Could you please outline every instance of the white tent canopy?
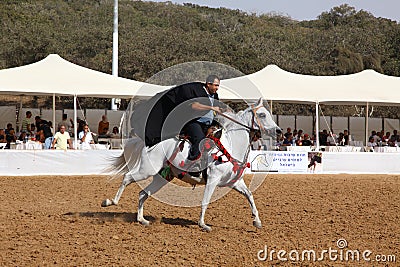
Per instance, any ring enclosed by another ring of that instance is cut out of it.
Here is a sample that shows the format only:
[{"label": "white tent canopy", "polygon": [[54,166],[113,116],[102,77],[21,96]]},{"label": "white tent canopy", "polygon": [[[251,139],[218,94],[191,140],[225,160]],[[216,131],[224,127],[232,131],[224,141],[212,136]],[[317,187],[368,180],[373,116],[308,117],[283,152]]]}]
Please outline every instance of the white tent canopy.
[{"label": "white tent canopy", "polygon": [[[285,71],[274,65],[270,65],[255,73],[241,77],[225,80],[220,83],[223,88],[233,88],[237,87],[242,88],[242,92],[246,93],[246,88],[257,88],[264,99],[282,102],[307,103],[315,103],[316,107],[316,129],[317,149],[319,146],[319,103],[332,104],[366,104],[367,108],[367,116],[369,104],[395,105],[400,103],[400,77],[389,76],[378,73],[373,70],[365,70],[356,74],[333,76],[316,76],[297,74]],[[367,143],[368,135],[368,117],[366,117],[365,126],[365,143]]]},{"label": "white tent canopy", "polygon": [[[163,86],[146,83],[119,77],[93,70],[77,65],[66,60],[55,54],[51,54],[42,60],[28,65],[13,68],[0,70],[0,94],[27,95],[71,95],[93,97],[103,97],[108,98],[112,97],[123,98],[131,98],[132,96],[145,97],[150,97],[171,87],[169,86]],[[235,94],[227,90],[222,89],[220,93],[221,98],[226,99],[242,99],[239,94]]]},{"label": "white tent canopy", "polygon": [[[62,58],[56,54],[51,54],[42,60],[28,65],[13,68],[0,70],[0,94],[25,95],[53,95],[53,101],[55,95],[74,96],[74,121],[76,130],[76,96],[116,98],[130,98],[134,96],[141,97],[150,97],[171,87],[169,86],[161,86],[118,77],[83,67],[70,62]],[[238,95],[236,95],[222,89],[220,95],[225,99],[243,99]],[[53,103],[53,115],[55,107]],[[55,114],[52,119],[55,120]]]},{"label": "white tent canopy", "polygon": [[[297,74],[285,71],[274,65],[270,65],[253,74],[221,81],[221,87],[219,94],[221,99],[254,99],[262,96],[266,99],[277,101],[320,103],[324,102],[341,103],[368,103],[395,104],[400,103],[400,77],[387,76],[371,70],[366,70],[355,74],[336,76],[316,76]],[[101,97],[115,97],[128,98],[134,96],[151,96],[170,87],[155,85],[118,77],[83,67],[70,62],[55,54],[51,54],[41,61],[24,66],[0,70],[0,93],[18,95],[35,95],[39,94],[46,95],[71,95]]]},{"label": "white tent canopy", "polygon": [[346,104],[361,104],[370,103],[393,104],[400,103],[400,77],[389,76],[378,73],[373,70],[365,70],[355,74],[335,76],[317,76],[297,74],[285,71],[274,65],[268,65],[267,67],[255,73],[241,77],[225,80],[221,82],[222,87],[233,88],[238,87],[245,88],[251,86],[258,88],[265,99],[277,101],[292,102],[299,102],[318,103],[326,102]]},{"label": "white tent canopy", "polygon": [[51,54],[41,61],[27,65],[8,69],[0,70],[0,93],[4,94],[23,95],[72,95],[102,97],[112,97],[129,98],[136,94],[140,91],[140,94],[144,96],[151,96],[158,92],[166,89],[167,87],[149,84],[119,77],[93,70],[77,65],[66,60],[55,54]]}]

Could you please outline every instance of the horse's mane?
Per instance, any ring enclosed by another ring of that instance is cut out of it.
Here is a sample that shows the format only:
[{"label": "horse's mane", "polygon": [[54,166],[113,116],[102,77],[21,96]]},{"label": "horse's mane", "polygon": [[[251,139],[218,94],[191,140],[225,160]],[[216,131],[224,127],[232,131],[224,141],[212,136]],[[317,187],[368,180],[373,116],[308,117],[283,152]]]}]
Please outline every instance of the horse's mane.
[{"label": "horse's mane", "polygon": [[[234,123],[234,122],[221,115],[218,114],[215,118],[216,121],[220,124],[222,128],[226,130],[232,128]],[[232,112],[224,112],[224,115],[226,115],[232,118],[237,119],[237,114]]]},{"label": "horse's mane", "polygon": [[[227,130],[229,129],[241,127],[238,124],[221,115],[217,115],[215,118],[215,119],[223,128]],[[246,110],[242,110],[235,113],[235,112],[231,110],[227,112],[224,112],[224,115],[226,115],[238,121],[243,122],[242,119],[244,113],[247,109]]]}]

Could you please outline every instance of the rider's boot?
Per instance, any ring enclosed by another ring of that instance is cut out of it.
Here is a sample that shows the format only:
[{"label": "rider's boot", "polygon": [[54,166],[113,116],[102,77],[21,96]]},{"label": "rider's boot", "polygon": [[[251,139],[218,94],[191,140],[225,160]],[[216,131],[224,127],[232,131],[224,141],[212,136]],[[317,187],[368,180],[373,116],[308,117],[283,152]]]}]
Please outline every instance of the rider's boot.
[{"label": "rider's boot", "polygon": [[202,160],[201,159],[201,152],[199,155],[195,156],[189,155],[186,161],[185,162],[185,167],[188,171],[189,175],[196,177],[199,177],[202,170],[201,167]]}]

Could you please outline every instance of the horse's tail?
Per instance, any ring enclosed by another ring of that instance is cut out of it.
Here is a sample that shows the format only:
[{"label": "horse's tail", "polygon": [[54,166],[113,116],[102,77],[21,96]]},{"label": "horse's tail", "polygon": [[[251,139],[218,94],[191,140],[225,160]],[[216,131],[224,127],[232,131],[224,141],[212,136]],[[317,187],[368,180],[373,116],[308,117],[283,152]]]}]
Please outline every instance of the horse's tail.
[{"label": "horse's tail", "polygon": [[134,172],[140,167],[142,152],[145,145],[142,139],[138,137],[128,138],[124,144],[123,148],[123,152],[119,156],[112,159],[112,164],[108,170],[111,176],[110,181],[128,172]]}]

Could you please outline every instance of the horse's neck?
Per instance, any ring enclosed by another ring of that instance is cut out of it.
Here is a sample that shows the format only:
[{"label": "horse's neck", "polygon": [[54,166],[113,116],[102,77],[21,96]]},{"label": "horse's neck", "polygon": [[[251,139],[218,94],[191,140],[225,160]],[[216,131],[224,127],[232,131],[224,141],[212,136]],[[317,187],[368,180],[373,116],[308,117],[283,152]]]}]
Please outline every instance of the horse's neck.
[{"label": "horse's neck", "polygon": [[[237,124],[231,121],[223,121],[223,125],[225,129],[221,142],[231,155],[231,156],[240,161],[244,160],[250,143],[249,138],[249,133],[244,127]],[[246,124],[243,118],[242,114],[234,115],[236,114],[229,114],[229,116],[245,124]]]},{"label": "horse's neck", "polygon": [[234,130],[228,131],[224,134],[222,139],[221,140],[222,143],[227,150],[231,155],[234,158],[240,161],[246,160],[245,159],[245,158],[249,145],[249,137],[248,132],[244,129],[236,129],[238,130]]}]

